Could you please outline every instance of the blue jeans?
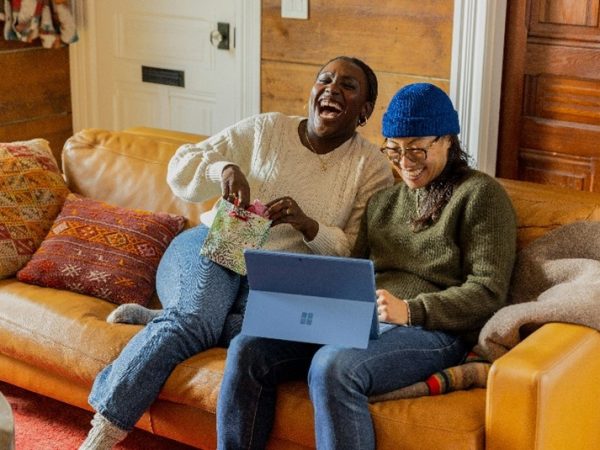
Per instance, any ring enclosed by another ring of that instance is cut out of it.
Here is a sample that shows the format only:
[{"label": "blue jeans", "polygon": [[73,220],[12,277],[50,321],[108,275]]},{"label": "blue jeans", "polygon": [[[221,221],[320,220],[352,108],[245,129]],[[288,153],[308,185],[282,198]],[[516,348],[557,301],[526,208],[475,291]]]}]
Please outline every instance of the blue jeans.
[{"label": "blue jeans", "polygon": [[239,335],[231,342],[217,407],[218,449],[265,449],[274,420],[277,384],[286,380],[307,376],[314,415],[317,449],[374,449],[376,445],[373,426],[368,406],[368,396],[389,392],[425,379],[431,374],[461,362],[469,350],[459,337],[443,332],[423,330],[419,327],[396,327],[382,334],[379,339],[370,341],[367,349],[357,349],[292,342]]},{"label": "blue jeans", "polygon": [[125,430],[130,430],[158,396],[159,391],[177,364],[197,353],[218,344],[225,326],[227,317],[233,307],[243,310],[248,292],[247,279],[199,255],[199,251],[209,229],[201,225],[183,232],[172,241],[162,258],[157,273],[157,291],[164,309],[162,314],[150,322],[130,340],[116,359],[97,375],[88,402],[110,422]]}]

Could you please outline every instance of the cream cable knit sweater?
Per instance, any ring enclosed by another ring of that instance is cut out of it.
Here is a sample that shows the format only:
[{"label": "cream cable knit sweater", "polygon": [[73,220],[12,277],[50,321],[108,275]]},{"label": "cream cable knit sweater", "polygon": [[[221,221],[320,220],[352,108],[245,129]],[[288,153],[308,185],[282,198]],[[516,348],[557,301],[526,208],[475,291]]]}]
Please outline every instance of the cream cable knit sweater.
[{"label": "cream cable knit sweater", "polygon": [[221,194],[221,172],[226,165],[233,163],[239,166],[246,176],[251,190],[251,200],[256,198],[265,203],[283,196],[289,196],[295,200],[305,213],[319,223],[319,232],[311,242],[305,242],[302,234],[286,223],[272,228],[265,248],[292,252],[326,254],[345,256],[349,255],[355,240],[367,201],[374,192],[393,184],[393,176],[386,158],[378,151],[377,147],[358,134],[327,155],[316,155],[301,144],[297,128],[304,117],[289,117],[279,113],[265,113],[248,118],[197,144],[188,144],[179,148],[169,164],[167,181],[176,196],[189,201],[198,202]]}]

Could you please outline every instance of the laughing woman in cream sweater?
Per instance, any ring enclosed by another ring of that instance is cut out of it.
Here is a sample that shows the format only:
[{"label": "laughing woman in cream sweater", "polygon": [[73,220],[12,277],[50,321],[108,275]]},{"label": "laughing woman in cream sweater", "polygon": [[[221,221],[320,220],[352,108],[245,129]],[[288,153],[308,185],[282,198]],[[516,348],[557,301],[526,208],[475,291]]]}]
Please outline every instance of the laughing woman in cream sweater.
[{"label": "laughing woman in cream sweater", "polygon": [[[368,199],[375,192],[392,184],[393,178],[388,162],[375,146],[356,133],[357,127],[365,124],[373,110],[377,94],[377,80],[371,69],[363,62],[354,58],[338,57],[327,63],[319,72],[310,94],[308,118],[290,117],[277,113],[262,114],[245,120],[198,144],[181,147],[170,162],[167,181],[177,196],[190,201],[202,201],[219,191],[225,201],[237,201],[244,207],[255,197],[266,204],[272,225],[265,249],[344,256],[350,255]],[[112,317],[112,321],[149,322],[127,345],[116,359],[98,374],[88,401],[97,412],[92,422],[93,426],[81,449],[108,449],[124,438],[145,411],[157,397],[162,386],[177,364],[197,353],[225,342],[239,330],[248,289],[246,278],[212,262],[198,254],[208,230],[207,226],[200,225],[183,233],[172,242],[162,259],[157,274],[157,291],[164,310],[154,312],[125,305]]]}]

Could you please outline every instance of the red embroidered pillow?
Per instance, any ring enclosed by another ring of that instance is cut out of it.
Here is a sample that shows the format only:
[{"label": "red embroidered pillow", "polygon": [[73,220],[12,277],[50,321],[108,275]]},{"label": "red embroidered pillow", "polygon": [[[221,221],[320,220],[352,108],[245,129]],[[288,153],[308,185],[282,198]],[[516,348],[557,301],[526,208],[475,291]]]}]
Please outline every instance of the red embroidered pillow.
[{"label": "red embroidered pillow", "polygon": [[169,243],[184,227],[185,217],[168,214],[122,208],[71,194],[67,198],[62,210],[54,222],[46,238],[27,265],[16,274],[20,281],[52,288],[69,290],[101,298],[117,304],[126,303],[146,304],[154,293],[156,271],[160,260]]},{"label": "red embroidered pillow", "polygon": [[44,238],[60,210],[69,191],[62,177],[47,141],[43,139],[33,139],[33,140],[9,143],[0,143],[0,279],[14,276],[16,272],[26,264],[37,249]]}]

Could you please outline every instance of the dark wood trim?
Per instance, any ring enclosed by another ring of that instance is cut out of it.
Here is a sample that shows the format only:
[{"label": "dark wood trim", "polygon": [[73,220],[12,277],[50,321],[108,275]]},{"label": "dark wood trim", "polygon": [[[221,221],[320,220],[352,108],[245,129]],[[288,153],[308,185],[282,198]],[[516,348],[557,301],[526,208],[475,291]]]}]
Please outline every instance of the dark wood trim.
[{"label": "dark wood trim", "polygon": [[527,43],[527,25],[529,17],[526,10],[528,1],[524,0],[512,0],[508,2],[506,24],[502,86],[500,112],[500,118],[496,175],[503,178],[518,179],[518,163],[519,141],[521,126],[521,114],[523,97],[525,62]]}]

